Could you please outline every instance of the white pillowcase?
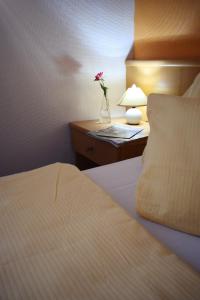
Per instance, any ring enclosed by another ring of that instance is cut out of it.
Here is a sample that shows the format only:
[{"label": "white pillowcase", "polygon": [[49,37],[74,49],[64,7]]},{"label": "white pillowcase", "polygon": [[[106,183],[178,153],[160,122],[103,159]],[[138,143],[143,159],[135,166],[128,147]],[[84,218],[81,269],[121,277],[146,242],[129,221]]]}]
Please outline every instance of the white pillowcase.
[{"label": "white pillowcase", "polygon": [[196,77],[192,84],[187,90],[184,94],[183,97],[200,97],[200,72]]}]

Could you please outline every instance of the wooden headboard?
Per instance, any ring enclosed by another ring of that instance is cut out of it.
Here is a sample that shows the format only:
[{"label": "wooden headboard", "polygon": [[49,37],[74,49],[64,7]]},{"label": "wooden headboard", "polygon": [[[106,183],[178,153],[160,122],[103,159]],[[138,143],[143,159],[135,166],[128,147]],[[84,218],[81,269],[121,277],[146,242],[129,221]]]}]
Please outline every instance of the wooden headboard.
[{"label": "wooden headboard", "polygon": [[191,84],[196,76],[200,71],[200,61],[169,61],[165,60],[161,61],[151,60],[152,61],[144,60],[128,60],[126,63],[126,82],[127,88],[131,86],[134,83],[143,89],[147,96],[151,93],[157,93],[178,95],[182,95]]}]

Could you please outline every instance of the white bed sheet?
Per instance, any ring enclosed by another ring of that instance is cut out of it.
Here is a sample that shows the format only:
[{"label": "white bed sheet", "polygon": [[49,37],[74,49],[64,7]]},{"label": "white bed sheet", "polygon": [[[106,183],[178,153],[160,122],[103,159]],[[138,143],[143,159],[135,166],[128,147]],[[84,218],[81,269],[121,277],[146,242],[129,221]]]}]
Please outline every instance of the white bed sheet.
[{"label": "white bed sheet", "polygon": [[192,265],[194,268],[200,272],[200,237],[195,236],[180,232],[158,224],[148,221],[141,217],[136,213],[135,206],[135,198],[134,193],[137,180],[142,170],[142,166],[141,157],[137,157],[132,159],[126,160],[116,163],[95,168],[83,171],[89,177],[96,183],[112,196],[115,201],[142,224],[143,224],[145,228],[161,242],[165,245],[185,261]]}]

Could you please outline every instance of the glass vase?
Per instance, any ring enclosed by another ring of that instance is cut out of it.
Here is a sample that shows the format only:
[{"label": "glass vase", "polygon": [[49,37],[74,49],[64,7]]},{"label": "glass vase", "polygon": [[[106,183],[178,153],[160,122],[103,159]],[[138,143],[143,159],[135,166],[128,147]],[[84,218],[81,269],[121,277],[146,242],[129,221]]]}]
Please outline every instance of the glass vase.
[{"label": "glass vase", "polygon": [[111,123],[111,117],[110,110],[109,101],[107,97],[106,99],[105,95],[103,98],[102,96],[101,108],[100,106],[99,122],[102,123],[106,124]]}]

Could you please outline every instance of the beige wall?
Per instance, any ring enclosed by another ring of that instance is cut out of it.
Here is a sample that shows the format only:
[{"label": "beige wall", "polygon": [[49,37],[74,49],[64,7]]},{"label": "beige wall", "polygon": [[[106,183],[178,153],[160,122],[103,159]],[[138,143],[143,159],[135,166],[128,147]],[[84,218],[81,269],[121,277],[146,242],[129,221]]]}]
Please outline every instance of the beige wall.
[{"label": "beige wall", "polygon": [[109,88],[109,96],[111,103],[112,115],[118,115],[122,113],[121,108],[115,106],[125,87],[125,59],[131,47],[133,38],[133,0],[120,1],[110,0],[95,1],[81,0],[66,1],[58,0],[5,0],[0,2],[0,131],[0,176],[34,168],[58,161],[73,162],[73,158],[68,126],[69,121],[97,118],[102,96],[102,92],[93,79],[94,74],[103,70],[106,74],[106,82]]},{"label": "beige wall", "polygon": [[135,0],[135,41],[134,52],[131,56],[137,59],[200,59],[200,0]]}]

